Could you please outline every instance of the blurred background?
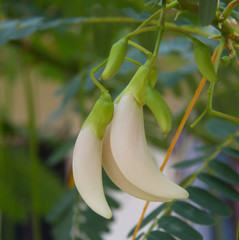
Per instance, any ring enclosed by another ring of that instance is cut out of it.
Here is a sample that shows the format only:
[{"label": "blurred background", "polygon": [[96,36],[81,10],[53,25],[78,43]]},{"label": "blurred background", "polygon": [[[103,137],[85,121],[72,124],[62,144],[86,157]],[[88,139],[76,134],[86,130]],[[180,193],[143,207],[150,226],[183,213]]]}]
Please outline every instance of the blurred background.
[{"label": "blurred background", "polygon": [[[1,48],[0,61],[0,240],[33,240],[102,239],[127,239],[127,234],[139,219],[144,203],[122,192],[113,185],[104,173],[103,179],[108,202],[113,210],[113,219],[106,220],[96,214],[86,206],[75,189],[71,175],[71,162],[74,143],[81,126],[100,93],[90,79],[90,70],[95,67],[108,56],[112,44],[126,34],[132,31],[145,19],[159,8],[150,1],[140,0],[107,0],[97,1],[73,0],[69,1],[57,0],[5,0],[1,6],[0,41]],[[190,41],[176,34],[166,33],[160,48],[157,64],[159,75],[156,87],[170,106],[173,114],[173,129],[167,137],[162,134],[152,114],[145,108],[145,124],[147,136],[152,152],[159,164],[163,161],[165,153],[187,106],[193,96],[201,77],[195,64],[192,45]],[[205,108],[207,101],[207,85],[199,99],[171,158],[165,173],[179,183],[181,179],[197,169],[195,166],[182,171],[169,167],[178,161],[195,158],[204,154],[205,149],[220,143],[230,134],[238,130],[238,124],[207,116],[192,130],[189,126]],[[220,81],[216,87],[213,102],[214,108],[239,118],[238,104],[239,100],[239,70],[237,60],[232,60],[227,67],[220,67],[219,74]],[[232,217],[224,219],[218,216],[215,227],[201,227],[194,225],[204,236],[206,240],[234,239],[239,211],[239,205],[227,199],[234,213]],[[133,63],[125,62],[119,73],[111,80],[103,83],[110,91],[112,98],[116,97],[129,81],[137,68]],[[238,173],[239,141],[218,157],[223,161],[227,161]],[[135,41],[152,51],[155,43],[156,32],[138,35]],[[177,18],[176,24],[199,27],[199,18],[189,12]],[[128,56],[142,63],[146,60],[145,56],[135,49],[129,46]],[[217,44],[217,40],[198,37],[211,47],[212,51]],[[173,22],[176,12],[172,10],[167,14],[167,20]],[[202,30],[209,34],[219,34],[211,27],[206,27]],[[155,208],[159,204],[153,203],[148,211]],[[100,69],[95,76],[100,77]],[[226,50],[223,55],[229,55]],[[131,22],[127,19],[135,19]]]}]

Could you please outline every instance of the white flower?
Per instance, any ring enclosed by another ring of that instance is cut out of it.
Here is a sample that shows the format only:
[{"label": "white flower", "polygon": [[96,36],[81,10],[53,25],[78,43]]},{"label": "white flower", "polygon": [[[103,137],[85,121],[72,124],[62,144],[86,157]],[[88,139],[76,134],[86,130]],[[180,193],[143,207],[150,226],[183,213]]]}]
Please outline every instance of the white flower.
[{"label": "white flower", "polygon": [[[102,157],[103,162],[103,166],[107,174],[113,183],[117,186],[123,191],[135,197],[143,200],[159,202],[169,202],[173,199],[169,199],[160,197],[160,198],[154,195],[148,193],[142,190],[130,182],[123,174],[120,170],[116,163],[111,150],[110,142],[111,122],[106,129],[106,130],[103,141],[103,159]],[[114,106],[115,111],[117,111],[117,104],[115,104],[115,108]],[[147,181],[147,179],[144,180]]]},{"label": "white flower", "polygon": [[87,126],[81,130],[77,138],[76,143],[74,148],[73,163],[73,175],[76,186],[81,196],[90,208],[97,213],[102,216],[108,219],[112,217],[112,213],[105,198],[103,190],[102,179],[102,139],[100,139],[95,135],[90,126]]},{"label": "white flower", "polygon": [[113,157],[120,171],[130,183],[143,191],[160,198],[169,199],[183,199],[188,197],[187,191],[170,181],[167,177],[163,175],[151,156],[147,145],[144,128],[143,115],[143,110],[142,106],[138,104],[133,95],[127,94],[122,97],[119,102],[112,121],[110,140],[111,149],[113,154]]}]

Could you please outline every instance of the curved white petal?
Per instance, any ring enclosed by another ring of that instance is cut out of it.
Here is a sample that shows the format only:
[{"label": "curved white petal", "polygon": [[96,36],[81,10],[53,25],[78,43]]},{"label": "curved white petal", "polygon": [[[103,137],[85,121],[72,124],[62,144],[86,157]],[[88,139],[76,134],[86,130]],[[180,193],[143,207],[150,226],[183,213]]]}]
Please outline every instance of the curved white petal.
[{"label": "curved white petal", "polygon": [[100,215],[106,218],[112,218],[112,213],[108,205],[103,191],[102,178],[102,140],[98,139],[95,135],[90,126],[88,126],[81,130],[77,138],[74,150],[73,161],[73,175],[76,186],[80,194],[88,206],[94,211]]},{"label": "curved white petal", "polygon": [[[103,166],[107,174],[114,184],[120,188],[120,189],[129,194],[137,198],[148,201],[159,202],[169,202],[173,200],[174,199],[169,199],[155,196],[144,191],[132,184],[122,173],[118,167],[112,154],[111,148],[110,145],[110,138],[111,124],[109,124],[106,129],[105,134],[103,140],[103,145],[102,158]],[[144,180],[147,181],[147,179]],[[116,105],[115,108],[116,110]]]},{"label": "curved white petal", "polygon": [[144,130],[143,113],[143,109],[136,101],[132,95],[126,95],[121,98],[119,103],[112,122],[111,135],[110,139],[112,152],[115,160],[120,170],[127,179],[133,184],[142,190],[156,196],[161,198],[178,199],[188,198],[187,191],[170,181],[167,177],[163,175],[151,156],[147,144]]}]

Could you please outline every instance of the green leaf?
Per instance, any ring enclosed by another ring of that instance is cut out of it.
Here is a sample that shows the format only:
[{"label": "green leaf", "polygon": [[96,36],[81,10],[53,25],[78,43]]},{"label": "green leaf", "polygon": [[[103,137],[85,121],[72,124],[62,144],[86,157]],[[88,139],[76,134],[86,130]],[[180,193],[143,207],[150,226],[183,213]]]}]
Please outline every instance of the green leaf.
[{"label": "green leaf", "polygon": [[42,216],[46,215],[61,197],[62,197],[64,189],[63,184],[60,180],[55,174],[45,167],[41,165],[39,165],[38,172],[39,170],[38,186],[38,203],[36,211]]},{"label": "green leaf", "polygon": [[53,152],[53,154],[47,159],[47,163],[49,166],[53,166],[57,164],[62,160],[64,160],[64,158],[71,148],[73,148],[75,141],[75,137],[74,139],[70,139],[64,142],[62,145],[57,148],[55,152]]},{"label": "green leaf", "polygon": [[12,24],[9,25],[9,27],[0,31],[0,46],[4,45],[17,30],[18,28],[17,23],[16,21],[12,22],[11,20]]},{"label": "green leaf", "polygon": [[158,239],[163,240],[175,240],[174,238],[167,233],[166,232],[158,231],[154,231],[150,232],[150,233],[147,238],[147,240],[160,240]]},{"label": "green leaf", "polygon": [[166,232],[173,235],[178,238],[182,240],[203,240],[203,239],[202,235],[186,223],[179,219],[175,217],[171,216],[162,216],[158,222],[159,228],[163,228]]},{"label": "green leaf", "polygon": [[223,153],[229,156],[234,158],[239,159],[239,151],[236,150],[228,147],[223,147],[222,150]]},{"label": "green leaf", "polygon": [[198,179],[199,179],[205,183],[210,187],[217,190],[219,192],[227,198],[232,200],[235,201],[239,201],[239,193],[233,188],[228,184],[221,180],[211,175],[204,173],[202,173],[198,175]]},{"label": "green leaf", "polygon": [[[166,204],[163,204],[161,205],[155,209],[143,219],[142,223],[139,229],[140,229],[146,225],[151,221],[155,219],[164,208],[165,208]],[[130,231],[128,234],[128,237],[132,236],[136,227],[135,225]]]},{"label": "green leaf", "polygon": [[46,220],[50,223],[56,222],[59,218],[64,217],[64,214],[71,209],[74,203],[77,193],[76,189],[73,189],[66,191],[62,197],[54,206],[51,210],[46,217]]},{"label": "green leaf", "polygon": [[186,160],[184,161],[182,161],[173,165],[172,167],[175,168],[188,168],[202,162],[205,158],[206,157],[198,157],[198,158]]},{"label": "green leaf", "polygon": [[64,88],[64,96],[62,102],[62,107],[65,107],[72,98],[77,94],[79,87],[79,85],[81,81],[81,76],[80,74],[76,74],[74,77],[69,80],[67,85]]},{"label": "green leaf", "polygon": [[191,186],[186,189],[189,193],[189,199],[197,204],[202,207],[206,209],[215,214],[222,215],[220,216],[228,217],[232,215],[232,212],[230,208],[221,200],[211,194],[207,191],[201,188]]},{"label": "green leaf", "polygon": [[215,15],[217,6],[217,0],[199,0],[199,15],[200,23],[202,26],[206,26],[210,24],[212,21]]},{"label": "green leaf", "polygon": [[12,193],[11,191],[5,183],[4,185],[1,179],[0,184],[0,190],[1,196],[5,196],[4,197],[0,197],[0,208],[2,213],[7,215],[10,218],[14,220],[21,221],[26,219],[27,217],[26,210],[24,204],[16,198],[15,193]]},{"label": "green leaf", "polygon": [[235,124],[231,124],[224,120],[218,119],[214,119],[206,122],[206,128],[212,136],[216,137],[217,138],[225,138],[232,134],[234,134],[236,132],[237,128]]},{"label": "green leaf", "polygon": [[218,176],[221,177],[225,180],[237,186],[239,186],[239,174],[236,172],[230,167],[226,164],[223,163],[219,161],[214,160],[209,163],[209,167],[213,169]]},{"label": "green leaf", "polygon": [[215,223],[215,219],[211,216],[205,212],[201,210],[186,202],[179,201],[175,201],[172,206],[172,210],[179,215],[189,220],[198,224],[205,225],[214,225]]},{"label": "green leaf", "polygon": [[32,34],[38,30],[39,26],[43,19],[42,17],[33,17],[35,18],[30,18],[22,21],[21,20],[20,25],[18,29],[15,33],[10,36],[10,39],[14,39],[12,40],[23,38],[28,36]]}]

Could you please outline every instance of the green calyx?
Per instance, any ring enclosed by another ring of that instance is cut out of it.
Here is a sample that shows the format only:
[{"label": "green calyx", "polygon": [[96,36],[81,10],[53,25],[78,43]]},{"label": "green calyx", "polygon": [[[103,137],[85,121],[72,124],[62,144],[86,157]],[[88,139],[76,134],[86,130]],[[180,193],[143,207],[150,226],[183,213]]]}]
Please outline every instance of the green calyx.
[{"label": "green calyx", "polygon": [[172,127],[172,115],[167,103],[165,101],[159,93],[159,92],[152,87],[151,86],[147,86],[146,90],[145,101],[146,99],[146,104],[154,115],[161,129],[164,134],[168,134],[170,131]]},{"label": "green calyx", "polygon": [[116,103],[119,102],[123,95],[130,94],[134,96],[136,100],[140,105],[144,105],[145,103],[145,94],[147,83],[150,82],[151,77],[152,75],[152,84],[155,84],[155,73],[151,74],[150,75],[149,79],[148,80],[149,67],[151,59],[148,59],[144,65],[140,66],[134,75],[130,82],[127,86],[116,99],[114,102]]},{"label": "green calyx", "polygon": [[150,86],[154,87],[157,81],[158,77],[158,73],[155,67],[153,67],[150,74],[149,81]]},{"label": "green calyx", "polygon": [[194,50],[195,58],[198,68],[201,73],[208,81],[213,82],[217,82],[218,80],[217,76],[210,58],[210,52],[208,46],[196,39],[193,39],[193,46]]},{"label": "green calyx", "polygon": [[113,45],[111,49],[107,63],[105,68],[101,76],[102,81],[103,80],[106,80],[111,78],[117,73],[124,61],[127,50],[128,39],[129,38],[125,37],[121,39],[114,44]]},{"label": "green calyx", "polygon": [[114,106],[112,102],[110,94],[107,92],[102,92],[102,93],[100,97],[96,102],[92,110],[82,126],[82,129],[88,126],[90,126],[95,134],[99,139],[102,139],[104,135],[105,130],[107,126],[111,121],[113,117],[114,110]]}]

